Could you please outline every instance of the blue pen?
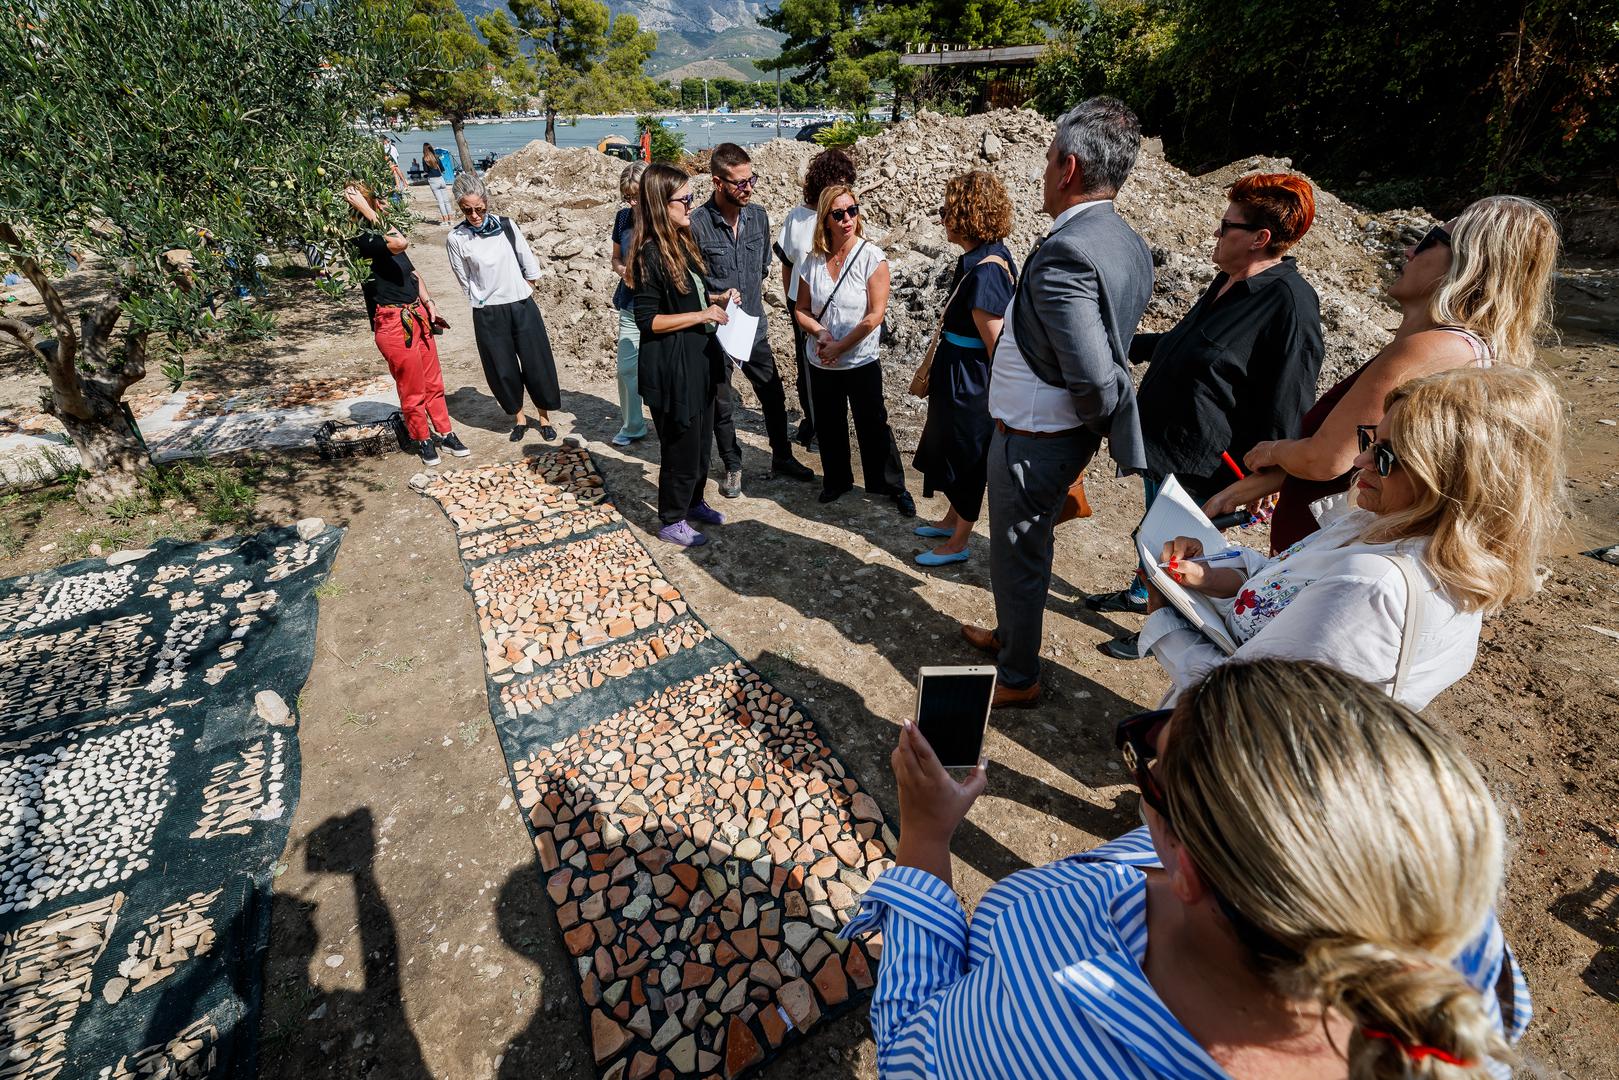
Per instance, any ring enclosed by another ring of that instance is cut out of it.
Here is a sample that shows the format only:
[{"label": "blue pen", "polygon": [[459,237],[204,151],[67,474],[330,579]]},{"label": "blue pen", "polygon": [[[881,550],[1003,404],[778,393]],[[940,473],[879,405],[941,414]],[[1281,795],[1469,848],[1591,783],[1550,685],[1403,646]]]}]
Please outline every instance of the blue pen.
[{"label": "blue pen", "polygon": [[[1223,552],[1180,560],[1181,562],[1206,564],[1240,558],[1241,550],[1229,550]],[[1168,569],[1177,564],[1166,563],[1159,563],[1157,568]]]}]

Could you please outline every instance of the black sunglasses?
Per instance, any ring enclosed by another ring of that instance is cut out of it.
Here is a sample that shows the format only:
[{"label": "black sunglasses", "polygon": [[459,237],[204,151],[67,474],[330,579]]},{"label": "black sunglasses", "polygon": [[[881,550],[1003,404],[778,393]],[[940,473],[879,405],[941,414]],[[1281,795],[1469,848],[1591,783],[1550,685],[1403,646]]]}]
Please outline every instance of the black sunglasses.
[{"label": "black sunglasses", "polygon": [[737,190],[747,190],[753,188],[758,181],[758,177],[754,176],[741,180],[735,181],[722,177],[715,177],[722,183]]},{"label": "black sunglasses", "polygon": [[1237,229],[1247,231],[1258,231],[1268,228],[1264,225],[1240,222],[1222,218],[1219,224],[1218,234],[1223,237],[1230,229]]},{"label": "black sunglasses", "polygon": [[1373,453],[1373,462],[1379,476],[1387,478],[1395,466],[1399,464],[1398,458],[1388,444],[1378,441],[1376,425],[1356,425],[1359,453],[1365,453],[1369,448]]},{"label": "black sunglasses", "polygon": [[1114,739],[1115,745],[1141,794],[1142,801],[1166,819],[1168,815],[1167,798],[1164,790],[1149,767],[1158,755],[1157,741],[1174,710],[1162,709],[1135,714],[1120,721],[1116,725]]},{"label": "black sunglasses", "polygon": [[1452,246],[1452,236],[1443,226],[1436,225],[1430,229],[1413,249],[1411,259],[1435,245],[1442,244],[1448,248]]},{"label": "black sunglasses", "polygon": [[829,217],[835,221],[841,222],[848,218],[854,218],[858,216],[859,212],[859,208],[858,204],[854,204],[845,209],[834,209],[829,211]]},{"label": "black sunglasses", "polygon": [[[1159,709],[1130,716],[1118,722],[1115,729],[1115,742],[1140,791],[1142,800],[1168,822],[1169,817],[1165,791],[1149,767],[1158,755],[1158,739],[1173,713],[1173,709]],[[1299,954],[1276,940],[1239,911],[1211,882],[1206,882],[1213,897],[1241,943],[1255,956],[1268,965],[1294,966],[1301,962]]]},{"label": "black sunglasses", "polygon": [[689,193],[685,196],[672,198],[668,201],[672,203],[679,203],[689,209],[694,201],[695,196]]}]

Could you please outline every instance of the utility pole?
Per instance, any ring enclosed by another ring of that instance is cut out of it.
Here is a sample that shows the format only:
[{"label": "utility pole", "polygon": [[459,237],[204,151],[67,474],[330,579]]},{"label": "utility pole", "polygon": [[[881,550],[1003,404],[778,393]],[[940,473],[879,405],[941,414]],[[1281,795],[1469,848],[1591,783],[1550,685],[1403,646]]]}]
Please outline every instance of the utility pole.
[{"label": "utility pole", "polygon": [[782,106],[781,99],[781,84],[782,76],[780,67],[777,68],[776,107],[776,138],[781,139],[781,110]]}]

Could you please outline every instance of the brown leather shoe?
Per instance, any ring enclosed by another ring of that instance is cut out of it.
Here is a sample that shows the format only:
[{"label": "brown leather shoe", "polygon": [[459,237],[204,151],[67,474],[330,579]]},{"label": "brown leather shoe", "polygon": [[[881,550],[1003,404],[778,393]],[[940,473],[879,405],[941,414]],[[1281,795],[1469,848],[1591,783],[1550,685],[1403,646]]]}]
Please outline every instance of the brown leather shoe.
[{"label": "brown leather shoe", "polygon": [[961,633],[964,639],[975,648],[991,656],[996,656],[1001,650],[1001,644],[993,631],[988,629],[971,624],[961,624]]},{"label": "brown leather shoe", "polygon": [[1038,681],[1025,689],[1014,689],[997,683],[992,700],[992,708],[1014,707],[1019,708],[1030,708],[1037,705],[1042,692],[1042,684]]}]

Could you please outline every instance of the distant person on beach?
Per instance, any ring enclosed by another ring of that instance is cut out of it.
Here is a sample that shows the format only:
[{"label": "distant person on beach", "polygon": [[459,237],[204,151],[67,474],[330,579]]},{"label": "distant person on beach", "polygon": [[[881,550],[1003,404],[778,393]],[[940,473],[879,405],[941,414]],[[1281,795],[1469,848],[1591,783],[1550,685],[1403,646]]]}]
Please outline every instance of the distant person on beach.
[{"label": "distant person on beach", "polygon": [[1405,265],[1387,291],[1402,310],[1401,322],[1388,346],[1322,395],[1302,418],[1298,437],[1258,443],[1243,459],[1251,475],[1214,495],[1204,507],[1212,517],[1279,493],[1271,526],[1271,551],[1277,554],[1319,528],[1314,508],[1321,500],[1341,499],[1350,486],[1358,426],[1377,423],[1387,393],[1407,380],[1459,367],[1487,367],[1494,363],[1533,366],[1537,338],[1549,324],[1559,240],[1556,222],[1546,207],[1526,198],[1502,195],[1477,200],[1454,219],[1432,228],[1416,245],[1407,248]]},{"label": "distant person on beach", "polygon": [[396,193],[404,193],[408,187],[408,180],[400,168],[398,151],[393,139],[385,133],[378,136],[389,162],[395,185]]},{"label": "distant person on beach", "polygon": [[882,962],[870,1010],[877,1073],[887,1080],[956,1080],[968,1077],[1176,1080],[1509,1080],[1533,1010],[1528,987],[1493,911],[1503,887],[1508,833],[1487,785],[1458,738],[1364,683],[1320,664],[1265,660],[1221,667],[1180,697],[1177,707],[1128,717],[1114,731],[1127,781],[1138,787],[1141,827],[1091,850],[1014,873],[991,886],[969,915],[953,890],[951,838],[975,801],[995,782],[995,767],[952,776],[913,724],[906,722],[892,756],[900,810],[896,863],[869,886],[842,936],[882,933]]},{"label": "distant person on beach", "polygon": [[541,271],[526,237],[512,221],[489,212],[486,193],[477,175],[467,172],[458,177],[453,193],[465,219],[448,234],[447,245],[450,266],[471,305],[475,339],[486,380],[501,409],[511,417],[510,442],[521,442],[530,426],[525,414],[525,392],[538,411],[540,435],[549,442],[558,436],[550,422],[549,411],[560,407],[560,388],[546,327],[532,295]]},{"label": "distant person on beach", "polygon": [[[751,202],[756,181],[748,153],[735,143],[722,143],[713,150],[710,160],[712,195],[691,213],[691,228],[705,264],[705,278],[710,296],[735,289],[742,311],[758,318],[751,355],[734,362],[748,379],[759,399],[771,452],[771,475],[801,481],[813,479],[813,472],[794,458],[787,424],[784,387],[770,346],[762,292],[772,258],[770,229],[766,210]],[[715,436],[726,474],[719,492],[729,499],[742,494],[742,458],[733,416],[735,397],[728,364],[716,407]]]},{"label": "distant person on beach", "polygon": [[[1315,215],[1314,190],[1305,178],[1290,174],[1252,174],[1239,178],[1228,190],[1229,201],[1215,227],[1214,278],[1190,311],[1167,333],[1136,333],[1130,349],[1131,361],[1151,364],[1136,391],[1149,470],[1141,476],[1148,509],[1171,474],[1198,503],[1205,501],[1235,479],[1236,462],[1261,441],[1295,436],[1314,397],[1324,352],[1317,294],[1286,253],[1308,232]],[[1146,613],[1147,585],[1139,573],[1125,589],[1085,597],[1085,607],[1101,613]],[[1135,633],[1098,644],[1099,651],[1114,660],[1141,659]]]},{"label": "distant person on beach", "polygon": [[964,624],[961,632],[971,645],[997,658],[996,706],[1033,706],[1042,694],[1040,655],[1044,613],[1052,570],[1054,525],[1074,483],[1107,436],[1110,453],[1121,472],[1142,472],[1148,467],[1126,352],[1152,293],[1153,271],[1148,247],[1115,210],[1112,201],[1134,167],[1142,139],[1136,115],[1114,98],[1091,98],[1059,118],[1044,170],[1043,208],[1054,222],[1027,258],[1004,322],[992,364],[988,406],[995,423],[987,468],[991,543],[991,577],[998,625],[993,629]]},{"label": "distant person on beach", "polygon": [[621,417],[620,428],[611,441],[613,446],[626,447],[646,436],[647,429],[643,403],[639,393],[637,365],[639,334],[635,319],[634,296],[628,285],[629,265],[635,254],[636,218],[640,181],[649,165],[637,160],[621,170],[619,185],[620,194],[627,204],[617,212],[611,231],[611,265],[616,275],[621,279],[615,290],[613,302],[618,318],[616,369]]},{"label": "distant person on beach", "polygon": [[1563,403],[1543,375],[1503,365],[1485,371],[1465,366],[1402,384],[1389,393],[1379,424],[1360,427],[1353,506],[1341,505],[1323,517],[1320,529],[1273,558],[1243,547],[1236,562],[1198,563],[1204,549],[1195,539],[1175,538],[1159,556],[1185,588],[1219,600],[1225,631],[1239,648],[1231,658],[1152,589],[1140,644],[1165,668],[1176,691],[1192,686],[1218,664],[1260,656],[1319,661],[1373,683],[1413,709],[1420,709],[1472,669],[1483,617],[1538,591],[1537,569],[1563,519]]},{"label": "distant person on beach", "polygon": [[775,251],[782,264],[782,283],[794,339],[798,399],[802,416],[794,440],[806,450],[814,449],[815,433],[804,333],[793,314],[801,279],[798,269],[812,250],[818,220],[817,207],[820,194],[830,184],[841,184],[852,188],[856,181],[856,170],[852,161],[842,149],[830,148],[814,156],[808,164],[802,188],[802,201],[785,215],[776,243]]},{"label": "distant person on beach", "polygon": [[440,216],[440,226],[451,226],[454,220],[452,211],[451,190],[446,177],[445,167],[431,143],[424,142],[423,146],[422,169],[437,204]]},{"label": "distant person on beach", "polygon": [[883,250],[865,239],[859,204],[851,187],[831,183],[821,193],[818,203],[818,223],[811,252],[802,262],[795,316],[807,339],[811,392],[824,476],[819,502],[828,504],[854,488],[848,425],[852,416],[867,494],[890,498],[902,517],[915,516],[914,500],[906,489],[902,464],[885,406],[879,355],[882,324],[890,297],[890,269]]},{"label": "distant person on beach", "polygon": [[439,446],[460,458],[471,453],[452,430],[434,332],[441,319],[427,287],[406,252],[409,240],[396,229],[381,230],[380,204],[366,184],[357,181],[345,186],[344,197],[357,217],[368,227],[351,240],[358,254],[370,260],[371,270],[363,288],[375,342],[396,382],[404,425],[424,465],[439,465]]},{"label": "distant person on beach", "polygon": [[915,556],[919,565],[933,567],[968,561],[968,540],[981,512],[987,479],[986,462],[994,426],[988,410],[990,359],[1001,333],[1005,310],[1012,297],[1016,272],[1011,253],[1003,242],[1013,226],[1013,206],[1001,181],[988,170],[976,170],[948,180],[939,214],[949,242],[964,249],[955,269],[926,378],[927,418],[912,465],[923,475],[924,496],[943,493],[949,510],[939,522],[917,526],[915,534],[944,542]]},{"label": "distant person on beach", "polygon": [[657,499],[661,539],[681,547],[706,545],[708,536],[692,526],[722,525],[724,517],[707,504],[703,494],[708,480],[717,392],[729,363],[715,337],[716,327],[727,323],[726,307],[736,293],[708,294],[705,284],[703,259],[691,229],[693,195],[689,174],[671,165],[654,164],[642,175],[638,206],[638,234],[642,241],[629,267],[627,282],[634,291],[636,320],[640,337],[638,368],[640,394],[651,410],[660,445]]}]

